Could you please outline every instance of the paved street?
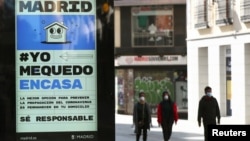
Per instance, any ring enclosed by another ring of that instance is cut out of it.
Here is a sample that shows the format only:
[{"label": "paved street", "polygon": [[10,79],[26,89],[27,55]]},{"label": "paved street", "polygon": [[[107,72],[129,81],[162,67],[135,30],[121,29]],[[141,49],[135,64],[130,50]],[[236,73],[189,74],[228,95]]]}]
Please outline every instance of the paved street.
[{"label": "paved street", "polygon": [[[173,133],[171,138],[170,141],[203,141],[203,127],[198,127],[197,123],[195,121],[195,123],[185,120],[179,119],[177,125],[173,125]],[[116,114],[116,141],[135,141],[135,139],[134,128],[130,127],[132,126],[132,116],[130,115],[126,115]],[[148,133],[148,140],[146,141],[163,141],[162,134],[162,130],[158,125],[156,118],[153,118],[152,120],[153,126],[149,132]],[[142,137],[141,140],[139,141],[142,141]]]}]

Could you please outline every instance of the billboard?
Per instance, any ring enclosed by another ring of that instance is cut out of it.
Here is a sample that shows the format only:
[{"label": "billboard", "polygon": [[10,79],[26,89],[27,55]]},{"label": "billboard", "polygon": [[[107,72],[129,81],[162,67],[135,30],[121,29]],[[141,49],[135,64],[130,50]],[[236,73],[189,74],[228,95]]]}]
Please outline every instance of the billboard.
[{"label": "billboard", "polygon": [[96,4],[94,0],[85,1],[79,0],[74,1],[70,0],[55,0],[51,1],[45,0],[36,0],[32,1],[26,0],[17,0],[15,5],[16,13],[16,107],[16,126],[17,140],[34,140],[53,141],[60,137],[60,141],[76,140],[93,141],[97,140],[98,123],[97,106],[97,64],[96,41]]}]

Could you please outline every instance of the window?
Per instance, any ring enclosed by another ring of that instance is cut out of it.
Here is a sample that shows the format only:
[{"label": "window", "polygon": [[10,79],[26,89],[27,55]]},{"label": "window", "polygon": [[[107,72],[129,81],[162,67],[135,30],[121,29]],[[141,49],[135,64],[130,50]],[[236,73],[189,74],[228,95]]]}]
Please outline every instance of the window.
[{"label": "window", "polygon": [[195,22],[195,28],[202,29],[202,28],[206,28],[210,27],[208,25],[208,4],[207,0],[196,0],[195,8],[195,12],[194,16],[196,24]]},{"label": "window", "polygon": [[173,45],[173,7],[171,6],[143,6],[139,7],[133,7],[131,13],[132,11],[132,43],[134,47],[172,47]]},{"label": "window", "polygon": [[232,24],[233,22],[233,0],[217,0],[217,2],[218,6],[216,10],[217,16],[216,25],[225,25]]},{"label": "window", "polygon": [[241,9],[241,20],[244,22],[250,22],[250,0],[241,0],[241,7],[240,5]]}]

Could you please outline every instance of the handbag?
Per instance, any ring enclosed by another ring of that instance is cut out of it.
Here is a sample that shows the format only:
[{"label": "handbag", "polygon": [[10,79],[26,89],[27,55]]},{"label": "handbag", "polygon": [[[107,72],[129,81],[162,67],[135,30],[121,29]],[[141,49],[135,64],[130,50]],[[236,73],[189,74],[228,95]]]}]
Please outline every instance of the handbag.
[{"label": "handbag", "polygon": [[138,124],[139,127],[143,127],[144,126],[144,122],[143,121],[139,121]]}]

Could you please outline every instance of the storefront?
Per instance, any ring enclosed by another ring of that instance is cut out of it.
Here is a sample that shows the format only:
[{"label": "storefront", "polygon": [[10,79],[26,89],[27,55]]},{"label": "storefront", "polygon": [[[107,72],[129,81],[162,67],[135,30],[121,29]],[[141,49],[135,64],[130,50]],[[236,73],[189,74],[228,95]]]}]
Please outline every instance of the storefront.
[{"label": "storefront", "polygon": [[153,116],[156,114],[156,108],[158,103],[162,100],[161,96],[163,91],[168,91],[171,95],[172,99],[176,102],[179,110],[180,115],[184,117],[187,116],[187,101],[187,87],[186,56],[174,55],[167,55],[163,56],[123,56],[116,59],[116,81],[117,113],[132,114],[133,108],[134,103],[138,101],[138,93],[143,90],[146,94],[146,101],[150,104]]}]

